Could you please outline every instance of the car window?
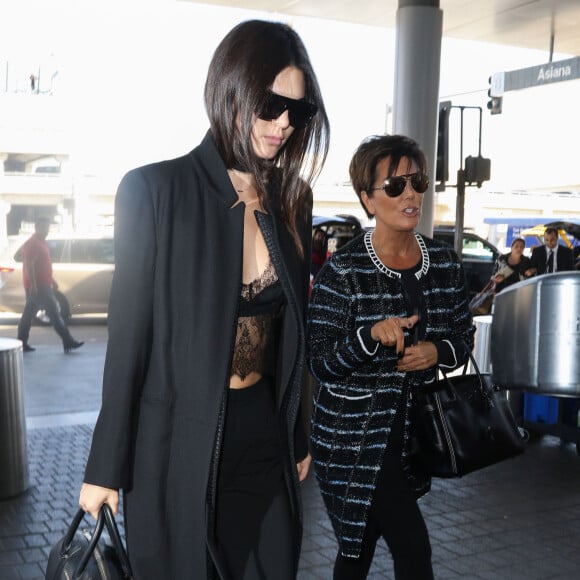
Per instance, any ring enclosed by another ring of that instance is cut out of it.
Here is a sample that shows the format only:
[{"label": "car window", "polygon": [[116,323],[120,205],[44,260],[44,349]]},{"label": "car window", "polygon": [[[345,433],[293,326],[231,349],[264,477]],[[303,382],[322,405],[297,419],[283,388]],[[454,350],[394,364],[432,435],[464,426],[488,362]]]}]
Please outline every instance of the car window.
[{"label": "car window", "polygon": [[328,249],[329,253],[333,253],[351,240],[356,234],[356,232],[352,226],[347,224],[339,224],[335,225],[331,225],[326,228],[328,243]]},{"label": "car window", "polygon": [[62,239],[54,240],[56,239],[47,239],[46,241],[49,247],[51,258],[53,263],[65,263],[70,261],[70,244],[67,244],[67,241]]},{"label": "car window", "polygon": [[98,239],[94,240],[86,240],[85,253],[87,262],[96,263],[114,264],[114,244],[113,239]]},{"label": "car window", "polygon": [[71,242],[70,249],[70,260],[74,263],[99,263],[114,264],[113,239],[78,239]]},{"label": "car window", "polygon": [[463,258],[467,258],[484,261],[491,262],[495,260],[494,252],[491,246],[476,238],[464,237],[463,240]]}]

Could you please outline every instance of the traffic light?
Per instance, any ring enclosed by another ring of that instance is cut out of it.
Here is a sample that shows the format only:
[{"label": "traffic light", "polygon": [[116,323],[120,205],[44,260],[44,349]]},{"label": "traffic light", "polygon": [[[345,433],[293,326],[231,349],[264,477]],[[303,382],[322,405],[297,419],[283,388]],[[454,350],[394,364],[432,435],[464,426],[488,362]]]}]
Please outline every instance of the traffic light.
[{"label": "traffic light", "polygon": [[502,105],[503,97],[495,97],[491,96],[490,99],[487,104],[487,107],[490,111],[492,115],[495,114],[501,114],[502,110]]},{"label": "traffic light", "polygon": [[442,101],[439,105],[437,146],[436,159],[436,181],[443,183],[443,184],[449,180],[449,118],[451,110],[452,101]]},{"label": "traffic light", "polygon": [[490,87],[488,90],[488,95],[490,99],[487,103],[487,107],[492,115],[497,114],[502,114],[502,107],[503,97],[492,94],[492,77],[490,76],[488,80]]},{"label": "traffic light", "polygon": [[491,163],[490,159],[482,157],[481,155],[474,157],[470,155],[465,160],[465,182],[469,185],[476,183],[478,188],[481,188],[483,181],[490,181],[491,169]]}]

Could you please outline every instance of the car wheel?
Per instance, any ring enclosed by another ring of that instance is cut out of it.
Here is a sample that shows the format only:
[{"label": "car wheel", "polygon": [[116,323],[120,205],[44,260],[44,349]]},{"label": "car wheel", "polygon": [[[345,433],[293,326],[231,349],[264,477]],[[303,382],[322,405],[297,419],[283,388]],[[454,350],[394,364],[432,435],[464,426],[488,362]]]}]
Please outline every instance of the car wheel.
[{"label": "car wheel", "polygon": [[[55,295],[57,302],[57,306],[62,318],[63,318],[64,322],[68,324],[71,318],[70,306],[66,297],[61,292],[55,291]],[[50,324],[50,320],[44,309],[40,309],[35,316],[35,321],[39,324],[45,326]]]}]

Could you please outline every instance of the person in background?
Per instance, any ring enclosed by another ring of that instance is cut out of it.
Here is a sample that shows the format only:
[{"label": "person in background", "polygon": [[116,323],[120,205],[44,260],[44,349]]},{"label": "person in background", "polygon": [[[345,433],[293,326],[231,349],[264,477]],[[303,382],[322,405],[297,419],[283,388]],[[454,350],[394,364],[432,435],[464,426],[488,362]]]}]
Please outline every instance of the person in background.
[{"label": "person in background", "polygon": [[544,245],[533,248],[529,266],[525,273],[527,277],[549,273],[564,271],[574,270],[574,258],[572,250],[558,243],[559,236],[557,228],[549,227],[545,230],[544,237]]},{"label": "person in background", "polygon": [[22,247],[23,277],[23,283],[26,295],[26,302],[18,326],[18,339],[22,341],[24,352],[32,352],[37,350],[29,344],[29,336],[33,318],[40,309],[44,309],[55,331],[61,338],[64,352],[67,353],[82,346],[84,342],[75,340],[68,329],[66,324],[61,315],[55,292],[58,286],[53,278],[52,263],[49,247],[46,240],[50,227],[50,218],[41,215],[35,221],[35,232]]},{"label": "person in background", "polygon": [[175,579],[292,580],[297,574],[302,528],[299,482],[305,479],[311,462],[299,406],[305,367],[305,328],[312,229],[312,181],[319,172],[328,150],[329,125],[316,75],[302,41],[290,25],[252,19],[235,26],[219,44],[210,63],[205,88],[205,103],[211,127],[201,143],[186,156],[131,170],[122,180],[116,197],[115,238],[116,265],[110,299],[108,343],[103,382],[103,403],[95,429],[79,500],[81,507],[95,517],[105,501],[116,513],[122,489],[128,554],[137,580]]},{"label": "person in background", "polygon": [[323,266],[328,256],[328,241],[326,232],[321,228],[316,228],[313,234],[311,258],[311,274],[314,278]]},{"label": "person in background", "polygon": [[430,488],[430,479],[412,469],[410,458],[410,413],[412,392],[435,380],[437,366],[453,369],[464,363],[473,344],[474,328],[468,305],[463,269],[454,249],[416,232],[428,183],[426,158],[414,139],[398,135],[371,136],[359,146],[350,163],[351,183],[367,215],[375,219],[376,226],[333,253],[316,278],[310,300],[308,326],[308,362],[317,386],[313,404],[311,446],[315,471],[323,498],[339,544],[334,567],[334,580],[366,579],[379,537],[383,537],[391,551],[396,580],[429,580],[433,578],[430,541],[417,499]]},{"label": "person in background", "polygon": [[523,255],[525,247],[525,240],[522,238],[514,238],[511,244],[511,251],[498,257],[494,266],[492,277],[495,283],[495,292],[496,294],[507,287],[523,280],[526,278],[525,272],[527,271],[530,265],[530,259]]}]

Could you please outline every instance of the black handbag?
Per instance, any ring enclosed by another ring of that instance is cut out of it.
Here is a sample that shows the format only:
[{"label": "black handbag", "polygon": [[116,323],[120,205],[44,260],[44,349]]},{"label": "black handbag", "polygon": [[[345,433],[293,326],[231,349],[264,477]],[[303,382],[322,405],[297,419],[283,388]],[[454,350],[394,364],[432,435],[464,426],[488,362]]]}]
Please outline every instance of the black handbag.
[{"label": "black handbag", "polygon": [[[81,509],[77,512],[68,530],[63,537],[51,550],[45,575],[45,580],[132,580],[132,574],[128,558],[113,515],[109,506],[105,503],[100,511],[95,528],[92,532],[87,530],[77,531],[86,513]],[[110,542],[103,536],[103,531],[106,526]]]},{"label": "black handbag", "polygon": [[515,421],[505,393],[493,384],[491,374],[481,374],[472,355],[468,353],[476,374],[467,374],[467,362],[461,375],[448,376],[441,370],[444,378],[413,393],[412,438],[413,443],[412,460],[415,468],[427,475],[444,478],[459,477],[523,453],[525,442]]}]

